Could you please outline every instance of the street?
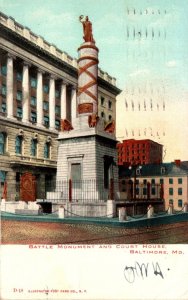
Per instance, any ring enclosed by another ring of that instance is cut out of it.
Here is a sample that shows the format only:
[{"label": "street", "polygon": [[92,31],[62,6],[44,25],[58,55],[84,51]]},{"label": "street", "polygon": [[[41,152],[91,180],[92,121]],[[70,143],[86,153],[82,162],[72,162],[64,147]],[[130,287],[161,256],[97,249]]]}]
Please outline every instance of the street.
[{"label": "street", "polygon": [[27,244],[144,244],[142,243],[167,244],[188,243],[188,234],[187,230],[188,222],[182,222],[165,225],[155,226],[147,228],[138,228],[128,229],[121,227],[116,227],[100,225],[78,224],[71,224],[30,222],[3,220],[1,222],[1,240],[2,244],[20,244],[24,245]]}]

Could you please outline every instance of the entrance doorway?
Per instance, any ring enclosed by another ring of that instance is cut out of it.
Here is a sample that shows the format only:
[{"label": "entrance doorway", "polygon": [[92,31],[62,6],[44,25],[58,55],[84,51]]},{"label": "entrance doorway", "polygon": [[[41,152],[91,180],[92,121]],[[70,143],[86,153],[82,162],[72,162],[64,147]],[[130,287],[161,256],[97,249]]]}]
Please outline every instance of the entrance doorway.
[{"label": "entrance doorway", "polygon": [[29,201],[35,201],[36,199],[36,180],[35,176],[30,173],[24,173],[20,178],[20,200],[28,202]]}]

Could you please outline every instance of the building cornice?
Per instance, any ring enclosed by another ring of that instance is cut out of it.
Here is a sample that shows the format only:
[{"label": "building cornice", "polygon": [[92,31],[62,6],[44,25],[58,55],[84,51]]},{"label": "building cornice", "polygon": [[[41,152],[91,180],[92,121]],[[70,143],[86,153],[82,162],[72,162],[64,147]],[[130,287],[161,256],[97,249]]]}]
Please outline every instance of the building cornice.
[{"label": "building cornice", "polygon": [[[54,55],[50,52],[41,47],[35,43],[34,43],[19,33],[15,31],[4,25],[0,22],[0,37],[1,37],[18,46],[28,52],[49,63],[59,69],[60,69],[77,80],[78,76],[78,69],[67,62],[61,59]],[[99,75],[104,73],[107,77],[111,78],[110,76],[106,75],[108,73],[105,73],[99,69],[99,73],[98,80],[99,87],[103,88],[107,90],[111,93],[116,96],[122,91],[107,80],[104,79]]]},{"label": "building cornice", "polygon": [[15,32],[14,32],[5,26],[0,23],[0,37],[2,37],[20,47],[28,52],[35,55],[45,61],[61,69],[68,74],[75,78],[77,78],[77,69],[64,61],[58,59],[55,55],[51,54],[47,51],[41,47],[33,43],[24,37],[19,34]]}]

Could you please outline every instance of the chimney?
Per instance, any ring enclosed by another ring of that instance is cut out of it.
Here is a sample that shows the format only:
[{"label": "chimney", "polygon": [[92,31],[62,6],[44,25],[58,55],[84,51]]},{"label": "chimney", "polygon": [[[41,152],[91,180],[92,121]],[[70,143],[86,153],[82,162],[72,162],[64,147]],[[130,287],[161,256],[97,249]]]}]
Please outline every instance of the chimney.
[{"label": "chimney", "polygon": [[179,159],[175,160],[174,161],[174,162],[176,166],[180,166],[181,162],[181,160]]}]

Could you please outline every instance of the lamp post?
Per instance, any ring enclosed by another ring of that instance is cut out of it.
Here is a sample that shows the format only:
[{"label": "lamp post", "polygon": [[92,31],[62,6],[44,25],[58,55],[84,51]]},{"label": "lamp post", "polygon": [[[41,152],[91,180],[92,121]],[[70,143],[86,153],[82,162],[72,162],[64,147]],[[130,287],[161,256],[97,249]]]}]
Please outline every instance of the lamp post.
[{"label": "lamp post", "polygon": [[132,170],[133,170],[134,174],[133,172],[134,176],[133,187],[133,200],[136,200],[136,182],[137,174],[137,170],[141,170],[142,166],[138,163],[133,163],[130,167],[129,165],[129,169]]},{"label": "lamp post", "polygon": [[133,216],[137,213],[136,204],[135,199],[136,201],[136,184],[137,170],[141,170],[142,166],[141,167],[139,163],[136,163],[132,162],[134,163],[130,166],[129,167],[130,170],[133,170],[134,174],[133,190]]}]

